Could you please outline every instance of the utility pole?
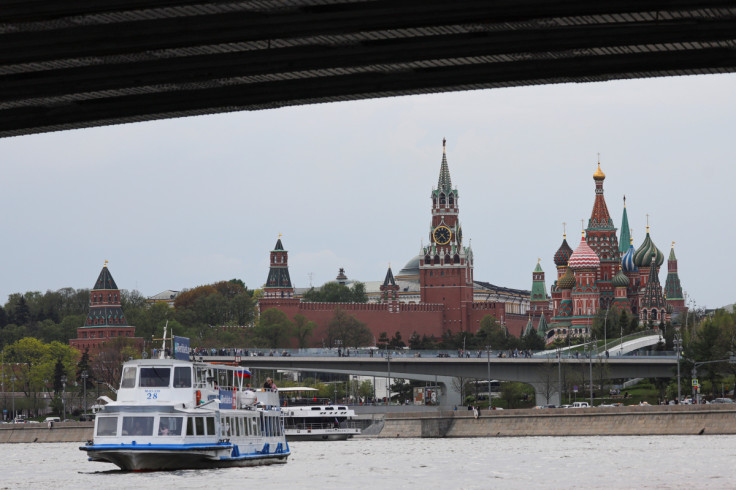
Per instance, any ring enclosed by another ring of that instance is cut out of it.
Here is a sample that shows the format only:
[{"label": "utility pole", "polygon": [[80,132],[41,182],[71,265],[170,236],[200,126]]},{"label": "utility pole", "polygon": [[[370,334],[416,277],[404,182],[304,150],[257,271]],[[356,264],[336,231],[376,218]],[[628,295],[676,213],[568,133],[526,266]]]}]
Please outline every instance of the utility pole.
[{"label": "utility pole", "polygon": [[487,370],[488,382],[488,388],[489,406],[489,410],[493,409],[492,408],[491,386],[490,363],[490,354],[491,346],[490,344],[486,346],[487,354],[487,366],[488,372]]},{"label": "utility pole", "polygon": [[680,369],[680,360],[681,344],[681,340],[679,332],[676,332],[674,339],[674,346],[676,350],[677,356],[677,401],[678,405],[682,401],[681,394]]}]

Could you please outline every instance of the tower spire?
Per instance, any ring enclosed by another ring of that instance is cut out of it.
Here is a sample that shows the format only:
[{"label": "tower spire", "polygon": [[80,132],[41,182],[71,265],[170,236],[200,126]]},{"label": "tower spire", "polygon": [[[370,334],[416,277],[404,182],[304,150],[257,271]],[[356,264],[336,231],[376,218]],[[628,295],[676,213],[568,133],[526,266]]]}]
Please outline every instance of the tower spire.
[{"label": "tower spire", "polygon": [[618,248],[620,253],[623,254],[628,250],[629,245],[631,236],[630,233],[630,228],[627,213],[626,202],[626,198],[624,194],[623,201],[624,205],[621,229],[619,240],[619,246]]},{"label": "tower spire", "polygon": [[443,138],[443,153],[440,172],[438,182],[438,191],[448,193],[452,190],[452,184],[448,165],[446,155],[446,140],[447,139]]}]

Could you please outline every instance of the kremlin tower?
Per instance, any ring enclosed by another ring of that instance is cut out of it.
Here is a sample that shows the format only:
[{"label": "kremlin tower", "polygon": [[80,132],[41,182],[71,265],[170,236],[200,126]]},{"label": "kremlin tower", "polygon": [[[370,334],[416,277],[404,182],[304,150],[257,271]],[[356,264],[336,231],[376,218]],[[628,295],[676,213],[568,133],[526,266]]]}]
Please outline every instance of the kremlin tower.
[{"label": "kremlin tower", "polygon": [[70,346],[82,351],[89,351],[91,357],[100,352],[103,343],[120,337],[132,339],[140,349],[143,344],[142,338],[135,338],[135,326],[129,326],[121,306],[120,292],[107,266],[107,260],[104,265],[90,293],[89,308],[87,317],[85,321],[85,325],[77,330],[78,338],[69,340]]}]

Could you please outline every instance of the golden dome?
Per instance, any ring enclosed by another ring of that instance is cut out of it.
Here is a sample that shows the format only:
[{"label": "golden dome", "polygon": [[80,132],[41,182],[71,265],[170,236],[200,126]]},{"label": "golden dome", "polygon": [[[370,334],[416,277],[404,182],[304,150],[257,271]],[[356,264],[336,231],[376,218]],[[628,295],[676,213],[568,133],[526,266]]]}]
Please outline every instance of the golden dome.
[{"label": "golden dome", "polygon": [[593,178],[596,180],[601,180],[605,179],[605,175],[601,169],[600,167],[600,163],[598,163],[598,167],[596,172],[594,173]]}]

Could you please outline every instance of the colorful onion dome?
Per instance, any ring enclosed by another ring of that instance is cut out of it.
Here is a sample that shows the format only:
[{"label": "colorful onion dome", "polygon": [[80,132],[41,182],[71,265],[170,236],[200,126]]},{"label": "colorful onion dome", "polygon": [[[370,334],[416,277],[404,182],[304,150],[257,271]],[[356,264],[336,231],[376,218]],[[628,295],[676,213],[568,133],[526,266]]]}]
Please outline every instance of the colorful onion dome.
[{"label": "colorful onion dome", "polygon": [[632,243],[629,248],[626,252],[622,257],[621,264],[622,270],[625,272],[634,272],[639,270],[634,261],[635,250]]},{"label": "colorful onion dome", "polygon": [[568,262],[568,267],[575,270],[582,269],[596,269],[600,267],[600,260],[597,254],[590,247],[586,242],[584,232],[583,233],[580,243],[571,256]]},{"label": "colorful onion dome", "polygon": [[624,273],[623,269],[619,269],[618,273],[613,277],[612,282],[613,287],[628,287],[629,283],[629,279]]},{"label": "colorful onion dome", "polygon": [[605,177],[605,173],[601,170],[600,165],[600,163],[598,163],[597,171],[595,172],[593,176],[594,180],[604,180],[606,176]]},{"label": "colorful onion dome", "polygon": [[557,266],[567,266],[569,259],[573,252],[566,240],[566,235],[563,235],[563,241],[561,245],[557,251],[554,256],[554,261]]},{"label": "colorful onion dome", "polygon": [[575,278],[570,268],[568,268],[565,274],[557,281],[557,285],[559,289],[571,289],[575,286],[576,282]]},{"label": "colorful onion dome", "polygon": [[634,257],[634,262],[637,267],[650,267],[653,255],[655,258],[655,263],[657,267],[661,266],[664,261],[664,255],[651,240],[648,226],[647,229],[647,233],[644,241],[640,247],[636,251]]}]

